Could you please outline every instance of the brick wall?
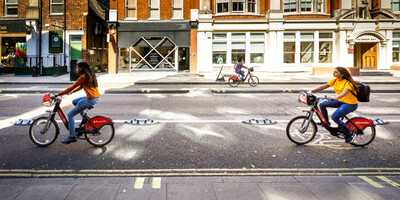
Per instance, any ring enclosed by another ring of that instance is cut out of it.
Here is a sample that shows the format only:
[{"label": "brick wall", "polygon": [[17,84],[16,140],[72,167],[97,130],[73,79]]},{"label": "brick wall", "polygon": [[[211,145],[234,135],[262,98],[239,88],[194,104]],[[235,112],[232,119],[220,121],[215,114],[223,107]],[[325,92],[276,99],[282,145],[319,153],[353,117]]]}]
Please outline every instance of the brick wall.
[{"label": "brick wall", "polygon": [[[82,17],[84,12],[88,12],[88,0],[65,0],[66,6],[67,4],[66,11],[66,24],[67,30],[80,30],[85,30],[85,22],[83,25],[83,29],[82,28]],[[61,26],[63,25],[64,17],[63,15],[50,15],[50,1],[43,0],[42,2],[43,6],[42,10],[43,30],[43,31],[54,30],[61,30],[61,29],[50,25],[53,24],[57,24]],[[49,23],[50,27],[45,27],[44,25]],[[85,17],[83,17],[83,20],[85,20]]]},{"label": "brick wall", "polygon": [[[18,17],[16,18],[21,18],[21,19],[26,17],[26,10],[29,5],[29,1],[27,0],[19,0],[18,3]],[[5,9],[4,11],[5,4],[5,0],[0,0],[0,17],[4,17]],[[7,19],[9,18],[8,16]]]}]

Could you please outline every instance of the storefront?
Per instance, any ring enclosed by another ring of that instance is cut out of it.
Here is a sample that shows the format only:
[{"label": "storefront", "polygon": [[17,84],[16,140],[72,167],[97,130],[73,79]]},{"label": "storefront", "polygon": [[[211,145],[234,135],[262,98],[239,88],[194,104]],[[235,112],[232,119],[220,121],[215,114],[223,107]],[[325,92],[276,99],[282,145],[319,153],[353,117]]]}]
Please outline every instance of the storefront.
[{"label": "storefront", "polygon": [[147,71],[157,70],[166,71],[188,71],[190,66],[190,27],[189,22],[120,22],[118,29],[118,48],[119,52],[118,67],[118,72]]},{"label": "storefront", "polygon": [[25,20],[2,20],[0,23],[0,50],[2,73],[14,73],[16,67],[26,67],[26,55],[27,49],[25,27]]}]

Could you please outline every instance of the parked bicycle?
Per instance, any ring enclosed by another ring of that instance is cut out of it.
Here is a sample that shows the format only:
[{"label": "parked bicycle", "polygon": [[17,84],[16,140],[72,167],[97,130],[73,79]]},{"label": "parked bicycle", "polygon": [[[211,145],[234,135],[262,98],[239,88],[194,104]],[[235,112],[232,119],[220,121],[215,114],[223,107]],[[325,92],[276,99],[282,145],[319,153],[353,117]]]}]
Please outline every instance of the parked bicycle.
[{"label": "parked bicycle", "polygon": [[[57,138],[60,132],[59,127],[55,119],[56,112],[59,115],[64,125],[68,130],[68,121],[63,112],[60,106],[62,99],[58,97],[51,98],[48,92],[43,99],[43,105],[49,107],[54,106],[53,110],[49,110],[49,116],[45,117],[40,117],[35,120],[31,125],[29,131],[30,138],[36,145],[44,147],[52,144]],[[85,139],[94,146],[99,147],[106,145],[111,142],[113,138],[115,133],[114,124],[113,120],[109,117],[100,115],[93,117],[89,117],[87,114],[88,110],[94,108],[94,106],[85,110],[83,115],[82,120],[79,126],[76,130],[77,138],[79,139]],[[84,138],[80,137],[84,135]]]},{"label": "parked bicycle", "polygon": [[232,87],[236,87],[240,84],[245,82],[248,77],[248,84],[253,87],[257,86],[259,84],[259,80],[258,77],[250,73],[254,71],[254,68],[252,67],[251,66],[248,70],[248,72],[245,77],[241,81],[239,75],[235,75],[230,77],[228,81],[228,84]]},{"label": "parked bicycle", "polygon": [[[287,137],[293,142],[300,145],[305,144],[313,140],[316,135],[317,130],[318,132],[317,126],[313,118],[314,113],[316,113],[323,127],[330,132],[331,135],[340,138],[345,138],[345,134],[341,132],[338,127],[331,127],[323,116],[318,106],[320,100],[326,99],[326,96],[322,97],[317,97],[310,93],[301,92],[299,96],[298,101],[305,104],[311,106],[311,110],[303,110],[307,113],[302,116],[298,116],[290,120],[286,128]],[[347,120],[346,124],[352,132],[356,133],[357,137],[351,144],[355,146],[365,146],[369,144],[374,140],[376,132],[375,125],[372,120],[362,117],[354,117],[350,119],[346,116],[343,117]]]}]

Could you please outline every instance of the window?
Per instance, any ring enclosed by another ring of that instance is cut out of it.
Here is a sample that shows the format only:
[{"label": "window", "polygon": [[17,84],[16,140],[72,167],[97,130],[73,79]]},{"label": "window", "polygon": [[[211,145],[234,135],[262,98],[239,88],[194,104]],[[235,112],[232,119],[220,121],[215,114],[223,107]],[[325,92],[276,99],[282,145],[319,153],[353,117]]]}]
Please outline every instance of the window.
[{"label": "window", "polygon": [[284,63],[295,63],[296,39],[296,37],[295,33],[284,33]]},{"label": "window", "polygon": [[50,14],[63,14],[63,0],[50,0]]},{"label": "window", "polygon": [[300,36],[300,62],[303,63],[313,63],[314,45],[314,34],[312,33],[301,33]]},{"label": "window", "polygon": [[332,33],[319,33],[319,63],[332,63],[333,41]]},{"label": "window", "polygon": [[213,34],[213,64],[226,64],[227,62],[227,34],[225,33],[223,34]]},{"label": "window", "polygon": [[216,13],[234,13],[232,14],[241,13],[256,13],[257,11],[257,0],[216,0]]},{"label": "window", "polygon": [[312,10],[312,0],[301,0],[301,11],[304,12],[311,12]]},{"label": "window", "polygon": [[126,9],[125,7],[126,18],[137,18],[137,4],[136,0],[127,0],[125,1]]},{"label": "window", "polygon": [[175,18],[183,18],[183,0],[172,0],[172,17]]},{"label": "window", "polygon": [[299,0],[284,0],[284,12],[297,12],[297,1]]},{"label": "window", "polygon": [[400,0],[391,0],[391,6],[393,11],[400,11]]},{"label": "window", "polygon": [[217,6],[217,13],[224,13],[228,12],[229,0],[216,0]]},{"label": "window", "polygon": [[232,8],[233,6],[232,11],[235,12],[244,12],[244,6],[245,0],[232,0]]},{"label": "window", "polygon": [[231,52],[231,59],[232,63],[236,63],[237,62],[239,58],[243,58],[243,62],[245,62],[246,46],[246,37],[245,33],[232,33],[231,40],[232,40],[231,47],[232,51]]},{"label": "window", "polygon": [[18,12],[18,0],[6,0],[5,2],[5,6],[4,10],[5,12],[5,16],[17,16]]},{"label": "window", "polygon": [[316,9],[317,7],[317,12],[325,12],[324,5],[324,0],[317,0],[316,4],[317,2]]},{"label": "window", "polygon": [[148,0],[148,4],[149,16],[150,19],[159,19],[160,17],[159,11],[160,5],[160,0]]},{"label": "window", "polygon": [[264,59],[265,45],[264,43],[265,39],[265,34],[263,33],[251,33],[250,36],[250,63],[264,63]]},{"label": "window", "polygon": [[400,32],[394,32],[393,35],[392,49],[393,53],[392,58],[393,62],[399,62],[400,60]]}]

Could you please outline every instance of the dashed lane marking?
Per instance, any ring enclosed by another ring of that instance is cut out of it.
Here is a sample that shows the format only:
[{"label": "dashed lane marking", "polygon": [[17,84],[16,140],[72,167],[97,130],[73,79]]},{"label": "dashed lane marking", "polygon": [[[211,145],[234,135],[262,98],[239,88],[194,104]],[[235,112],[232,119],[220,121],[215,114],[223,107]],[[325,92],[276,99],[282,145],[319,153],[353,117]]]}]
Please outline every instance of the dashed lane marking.
[{"label": "dashed lane marking", "polygon": [[365,176],[359,176],[359,178],[363,180],[376,188],[384,188],[384,186],[380,184]]},{"label": "dashed lane marking", "polygon": [[144,184],[145,178],[143,177],[137,177],[134,184],[134,189],[142,189]]},{"label": "dashed lane marking", "polygon": [[153,177],[152,180],[152,188],[155,189],[160,189],[161,187],[161,177]]},{"label": "dashed lane marking", "polygon": [[400,187],[400,184],[396,183],[396,182],[389,179],[383,176],[375,176],[378,178],[395,187]]}]

